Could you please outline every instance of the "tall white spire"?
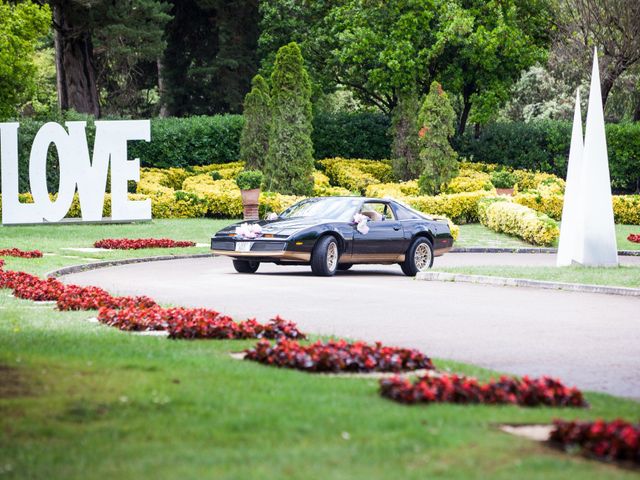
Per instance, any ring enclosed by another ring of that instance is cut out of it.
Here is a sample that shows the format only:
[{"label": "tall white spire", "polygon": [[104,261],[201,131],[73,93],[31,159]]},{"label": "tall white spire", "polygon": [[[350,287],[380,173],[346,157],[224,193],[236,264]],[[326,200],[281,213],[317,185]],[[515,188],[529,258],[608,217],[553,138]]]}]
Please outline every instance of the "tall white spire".
[{"label": "tall white spire", "polygon": [[561,228],[558,251],[556,260],[557,266],[569,266],[575,261],[581,263],[583,258],[584,217],[583,212],[583,201],[580,186],[582,178],[582,167],[584,147],[582,128],[582,119],[580,103],[580,93],[578,88],[576,98],[571,141],[568,165],[566,187],[564,197]]},{"label": "tall white spire", "polygon": [[594,49],[594,56],[585,131],[585,137],[582,172],[581,193],[583,200],[583,209],[582,213],[584,228],[582,259],[577,260],[584,265],[591,266],[614,266],[618,264],[616,239],[605,129],[598,62],[597,49]]}]

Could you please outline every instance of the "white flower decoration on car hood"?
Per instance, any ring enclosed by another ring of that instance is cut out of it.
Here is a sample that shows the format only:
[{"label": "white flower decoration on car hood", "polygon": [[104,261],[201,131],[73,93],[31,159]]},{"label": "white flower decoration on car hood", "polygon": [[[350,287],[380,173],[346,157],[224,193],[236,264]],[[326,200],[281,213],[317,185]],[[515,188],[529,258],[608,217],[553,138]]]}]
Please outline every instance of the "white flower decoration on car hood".
[{"label": "white flower decoration on car hood", "polygon": [[369,228],[367,224],[369,217],[360,213],[356,213],[353,218],[353,220],[357,225],[356,229],[362,234],[365,235],[369,232]]},{"label": "white flower decoration on car hood", "polygon": [[235,236],[248,239],[253,239],[262,236],[262,230],[261,226],[257,224],[252,224],[244,223],[239,226],[235,228]]}]

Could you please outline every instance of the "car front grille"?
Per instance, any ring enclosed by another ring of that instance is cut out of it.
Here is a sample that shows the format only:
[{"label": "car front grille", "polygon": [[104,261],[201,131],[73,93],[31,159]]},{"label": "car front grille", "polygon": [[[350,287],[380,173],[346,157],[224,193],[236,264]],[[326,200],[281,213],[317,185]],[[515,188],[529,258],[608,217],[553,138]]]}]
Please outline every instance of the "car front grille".
[{"label": "car front grille", "polygon": [[[286,242],[276,241],[266,241],[254,241],[250,251],[255,252],[272,252],[283,251],[286,246]],[[231,239],[219,239],[216,238],[212,239],[211,248],[215,250],[234,251],[235,249],[235,240]]]},{"label": "car front grille", "polygon": [[285,250],[286,242],[273,241],[258,241],[253,244],[251,251],[267,251],[271,252],[276,251],[280,251]]}]

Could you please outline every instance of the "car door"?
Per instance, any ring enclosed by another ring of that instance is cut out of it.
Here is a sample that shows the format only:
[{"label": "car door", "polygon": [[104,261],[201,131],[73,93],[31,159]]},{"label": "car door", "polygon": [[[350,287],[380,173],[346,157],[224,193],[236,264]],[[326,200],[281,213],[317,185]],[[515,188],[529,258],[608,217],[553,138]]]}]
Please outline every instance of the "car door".
[{"label": "car door", "polygon": [[364,203],[360,212],[370,218],[367,224],[369,232],[363,233],[357,230],[357,226],[354,226],[353,257],[357,261],[395,260],[400,255],[404,253],[404,234],[401,222],[396,219],[393,211],[388,202],[380,201],[370,201]]}]

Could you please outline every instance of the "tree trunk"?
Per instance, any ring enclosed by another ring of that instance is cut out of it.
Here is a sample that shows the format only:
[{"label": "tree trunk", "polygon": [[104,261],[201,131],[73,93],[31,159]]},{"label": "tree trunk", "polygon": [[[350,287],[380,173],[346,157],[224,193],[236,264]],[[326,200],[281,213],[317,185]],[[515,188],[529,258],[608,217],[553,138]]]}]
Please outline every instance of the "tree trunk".
[{"label": "tree trunk", "polygon": [[465,96],[463,100],[463,110],[460,117],[458,128],[458,134],[463,135],[465,131],[467,122],[471,108],[471,103],[469,98]]},{"label": "tree trunk", "polygon": [[640,121],[640,98],[639,98],[636,104],[636,107],[633,116],[633,121]]},{"label": "tree trunk", "polygon": [[56,36],[56,64],[58,68],[58,94],[60,105],[63,110],[73,109],[81,113],[86,113],[99,117],[100,111],[96,81],[95,67],[93,61],[93,49],[90,32],[77,29],[70,23],[68,12],[71,7],[70,2],[64,0],[54,5]]},{"label": "tree trunk", "polygon": [[158,91],[160,98],[160,106],[159,117],[164,118],[168,117],[169,113],[167,108],[165,94],[166,96],[165,86],[165,82],[163,74],[163,65],[162,60],[159,56],[157,60],[158,84]]}]

